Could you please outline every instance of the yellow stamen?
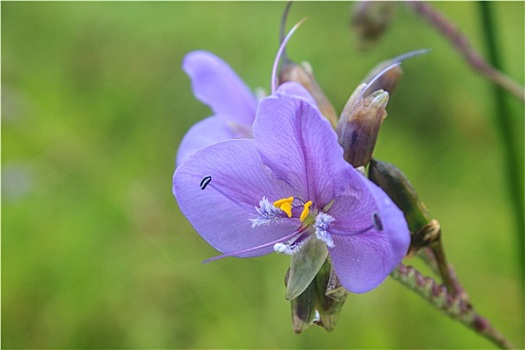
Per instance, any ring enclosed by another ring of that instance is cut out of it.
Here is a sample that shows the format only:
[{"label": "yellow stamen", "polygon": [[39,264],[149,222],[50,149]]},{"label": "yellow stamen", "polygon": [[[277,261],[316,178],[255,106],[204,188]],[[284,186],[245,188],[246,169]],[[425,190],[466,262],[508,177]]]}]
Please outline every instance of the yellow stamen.
[{"label": "yellow stamen", "polygon": [[292,204],[288,202],[284,202],[286,203],[281,204],[280,209],[286,213],[289,218],[292,216]]},{"label": "yellow stamen", "polygon": [[292,211],[291,213],[292,207],[292,203],[294,199],[294,197],[287,197],[289,198],[285,198],[275,201],[273,204],[274,206],[280,209],[287,214],[288,218],[292,216]]},{"label": "yellow stamen", "polygon": [[308,217],[310,210],[311,205],[313,204],[312,201],[305,202],[303,210],[300,216],[300,221],[302,222]]},{"label": "yellow stamen", "polygon": [[292,200],[293,202],[294,197],[290,197],[286,198],[283,198],[278,200],[273,203],[274,206],[279,208],[283,203],[287,202],[291,204]]}]

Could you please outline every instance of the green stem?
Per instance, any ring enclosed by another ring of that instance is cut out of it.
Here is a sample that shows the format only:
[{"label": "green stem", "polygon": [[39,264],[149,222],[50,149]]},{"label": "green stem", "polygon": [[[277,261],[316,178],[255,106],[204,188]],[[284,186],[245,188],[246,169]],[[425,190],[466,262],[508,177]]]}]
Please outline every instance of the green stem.
[{"label": "green stem", "polygon": [[443,282],[447,289],[447,291],[453,295],[456,295],[456,291],[454,287],[454,283],[449,273],[449,266],[447,262],[441,239],[440,237],[436,242],[432,243],[430,247],[435,256],[438,269],[441,276],[443,280]]},{"label": "green stem", "polygon": [[[513,135],[513,130],[515,126],[512,121],[512,115],[505,95],[505,91],[498,85],[494,83],[493,88],[494,97],[496,108],[496,123],[503,144],[509,194],[517,223],[518,244],[520,265],[523,270],[522,259],[524,255],[524,237],[525,229],[524,206],[523,177],[523,166],[521,162],[522,157],[519,156],[519,149],[516,139]],[[492,3],[488,1],[480,1],[479,4],[482,20],[482,26],[487,47],[489,61],[496,69],[501,70],[501,62],[497,43],[494,23],[491,10]]]}]

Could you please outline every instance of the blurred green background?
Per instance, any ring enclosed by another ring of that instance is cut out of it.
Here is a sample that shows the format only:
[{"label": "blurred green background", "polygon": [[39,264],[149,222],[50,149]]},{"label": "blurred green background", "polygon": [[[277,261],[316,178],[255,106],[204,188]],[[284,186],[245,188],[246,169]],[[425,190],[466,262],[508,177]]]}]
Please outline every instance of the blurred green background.
[{"label": "blurred green background", "polygon": [[[441,314],[391,278],[370,293],[349,296],[338,326],[331,334],[317,327],[296,336],[291,329],[289,305],[284,298],[283,278],[289,259],[276,254],[254,259],[226,259],[202,266],[202,261],[216,254],[199,236],[181,214],[171,193],[171,180],[178,143],[191,125],[211,112],[192,96],[190,82],[180,68],[182,57],[193,49],[208,49],[226,60],[251,87],[269,89],[271,68],[278,45],[279,24],[284,3],[129,2],[33,3],[2,1],[2,348],[492,348],[491,343]],[[502,142],[495,127],[495,106],[489,81],[473,72],[447,42],[407,7],[401,5],[389,30],[372,51],[360,52],[349,26],[350,2],[302,3],[293,5],[288,27],[305,16],[309,17],[293,37],[287,49],[292,60],[311,62],[317,79],[339,112],[362,77],[378,62],[414,49],[431,48],[431,53],[403,63],[405,75],[392,98],[375,153],[378,158],[395,164],[407,174],[434,216],[441,222],[447,254],[476,308],[519,347],[523,347],[523,304],[521,266],[516,227],[504,166]],[[501,56],[507,74],[524,84],[524,2],[493,3]],[[456,23],[482,53],[485,49],[477,3],[432,3]],[[523,160],[523,105],[509,97],[515,134]]]}]

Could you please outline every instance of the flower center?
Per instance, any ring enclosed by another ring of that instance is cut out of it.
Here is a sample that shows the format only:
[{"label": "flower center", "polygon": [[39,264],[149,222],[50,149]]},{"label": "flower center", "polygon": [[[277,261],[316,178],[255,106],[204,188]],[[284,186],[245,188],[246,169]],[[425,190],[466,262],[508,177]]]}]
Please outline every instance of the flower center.
[{"label": "flower center", "polygon": [[[262,198],[257,209],[258,217],[254,219],[250,219],[252,223],[252,228],[259,226],[272,224],[282,219],[291,218],[299,219],[300,225],[299,229],[297,230],[298,234],[287,241],[275,244],[273,249],[277,252],[290,255],[294,254],[299,251],[308,238],[309,238],[315,233],[316,238],[325,242],[329,247],[333,247],[333,241],[328,230],[329,225],[336,219],[322,211],[315,210],[314,202],[309,199],[306,203],[304,200],[291,196],[276,200],[272,203],[265,197]],[[294,212],[292,210],[302,208],[300,214],[298,210]]]},{"label": "flower center", "polygon": [[[288,198],[283,198],[278,200],[273,203],[273,207],[274,206],[279,209],[286,213],[286,214],[290,219],[292,216],[292,210],[294,207],[293,205],[294,197],[286,197]],[[307,218],[310,212],[310,208],[314,202],[310,201],[306,201],[308,202],[302,204],[303,208],[303,209],[300,215],[299,220],[302,222]]]},{"label": "flower center", "polygon": [[[299,227],[289,234],[276,240],[253,247],[220,255],[207,260],[204,262],[210,262],[230,256],[236,256],[274,245],[273,246],[275,252],[290,255],[300,252],[305,243],[311,239],[317,239],[323,241],[327,247],[332,248],[335,246],[332,236],[342,235],[330,229],[330,225],[337,220],[332,216],[328,214],[335,201],[335,199],[330,202],[318,210],[313,201],[309,200],[305,202],[302,198],[292,196],[279,199],[271,203],[266,196],[259,201],[259,206],[255,208],[258,214],[257,218],[249,219],[252,223],[252,229],[260,226],[273,224],[283,219],[299,219]],[[249,210],[254,208],[244,202],[240,202],[212,182],[212,176],[205,176],[200,182],[199,187],[204,190],[210,187],[230,201]],[[345,232],[344,235],[353,235],[365,233],[367,231],[374,228],[378,231],[382,231],[384,227],[378,212],[372,212],[371,225],[361,230],[352,232]],[[296,209],[302,208],[300,213]]]},{"label": "flower center", "polygon": [[[258,217],[250,220],[252,223],[252,228],[273,223],[285,218],[293,218],[294,216],[293,209],[302,207],[302,210],[299,216],[299,221],[303,224],[306,220],[307,224],[302,226],[309,226],[313,219],[307,220],[310,217],[310,210],[313,204],[312,200],[305,202],[301,199],[291,196],[276,200],[272,204],[267,197],[263,197],[259,203],[259,207],[256,207]],[[294,201],[301,203],[299,204],[294,204]]]}]

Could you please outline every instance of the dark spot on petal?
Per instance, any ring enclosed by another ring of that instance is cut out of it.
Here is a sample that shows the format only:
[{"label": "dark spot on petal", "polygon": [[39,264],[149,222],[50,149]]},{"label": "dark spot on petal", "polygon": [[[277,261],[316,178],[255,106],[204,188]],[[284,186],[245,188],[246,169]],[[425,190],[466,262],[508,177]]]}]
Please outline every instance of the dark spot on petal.
[{"label": "dark spot on petal", "polygon": [[383,229],[383,225],[378,213],[376,212],[375,211],[372,215],[372,219],[373,219],[374,226],[378,231],[382,231]]},{"label": "dark spot on petal", "polygon": [[210,183],[212,178],[210,177],[212,176],[207,176],[205,177],[201,180],[200,185],[201,190],[204,190],[209,183]]}]

